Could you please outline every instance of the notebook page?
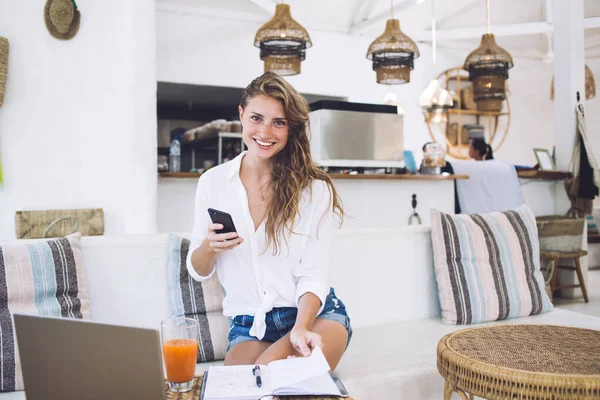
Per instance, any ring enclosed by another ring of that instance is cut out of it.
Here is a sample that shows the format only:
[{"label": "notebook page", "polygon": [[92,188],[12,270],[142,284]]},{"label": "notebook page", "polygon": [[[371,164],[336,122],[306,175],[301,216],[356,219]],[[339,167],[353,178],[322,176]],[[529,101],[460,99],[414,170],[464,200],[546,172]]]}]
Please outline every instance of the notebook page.
[{"label": "notebook page", "polygon": [[281,387],[275,390],[273,394],[280,395],[308,395],[317,396],[322,395],[337,396],[341,396],[343,395],[328,372],[301,382],[295,383],[290,387]]},{"label": "notebook page", "polygon": [[293,383],[301,382],[328,372],[330,368],[320,348],[317,346],[309,357],[298,357],[275,361],[268,364],[269,368],[270,381],[273,390],[283,387],[293,387]]},{"label": "notebook page", "polygon": [[[205,395],[205,399],[257,399],[270,393],[265,381],[260,389],[256,385],[256,379],[252,372],[253,365],[243,365],[241,366],[231,366],[209,367]],[[263,380],[265,378],[267,367],[261,366]]]}]

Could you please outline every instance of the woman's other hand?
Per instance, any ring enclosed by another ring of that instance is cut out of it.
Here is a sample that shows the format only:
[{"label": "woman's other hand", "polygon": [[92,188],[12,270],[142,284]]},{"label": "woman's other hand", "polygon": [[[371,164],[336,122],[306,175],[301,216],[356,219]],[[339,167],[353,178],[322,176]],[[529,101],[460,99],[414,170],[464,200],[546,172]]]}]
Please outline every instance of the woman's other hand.
[{"label": "woman's other hand", "polygon": [[299,327],[294,327],[290,334],[290,340],[295,350],[305,357],[308,357],[316,346],[323,348],[323,343],[321,335]]},{"label": "woman's other hand", "polygon": [[216,253],[219,253],[225,251],[230,250],[240,245],[244,240],[243,238],[239,237],[236,232],[222,233],[216,233],[217,230],[223,229],[223,224],[214,224],[212,223],[208,225],[208,234],[206,238],[211,250]]}]

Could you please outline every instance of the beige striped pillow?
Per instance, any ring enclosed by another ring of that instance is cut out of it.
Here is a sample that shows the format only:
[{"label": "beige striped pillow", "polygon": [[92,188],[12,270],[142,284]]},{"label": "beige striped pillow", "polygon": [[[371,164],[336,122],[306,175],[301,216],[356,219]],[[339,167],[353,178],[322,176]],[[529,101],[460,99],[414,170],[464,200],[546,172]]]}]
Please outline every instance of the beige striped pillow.
[{"label": "beige striped pillow", "polygon": [[9,244],[0,246],[0,323],[2,363],[0,365],[1,382],[0,391],[24,390],[17,344],[14,336],[13,313],[82,319],[89,319],[89,301],[83,269],[80,234],[76,233],[66,237],[26,244]]},{"label": "beige striped pillow", "polygon": [[431,215],[434,262],[443,322],[450,324],[466,324],[505,319],[538,314],[552,310],[552,305],[544,289],[544,280],[540,270],[539,246],[535,216],[525,204],[513,210],[485,214],[451,215],[432,210]]}]

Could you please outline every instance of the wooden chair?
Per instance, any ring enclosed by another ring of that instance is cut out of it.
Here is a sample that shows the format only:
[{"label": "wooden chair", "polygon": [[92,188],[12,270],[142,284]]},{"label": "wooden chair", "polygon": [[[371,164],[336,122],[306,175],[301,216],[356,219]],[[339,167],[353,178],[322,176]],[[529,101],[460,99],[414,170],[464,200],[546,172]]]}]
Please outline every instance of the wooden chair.
[{"label": "wooden chair", "polygon": [[[552,294],[559,289],[574,288],[581,288],[585,303],[589,302],[586,287],[581,268],[580,257],[585,256],[589,253],[585,249],[573,252],[553,251],[541,251],[540,254],[541,258],[550,259],[551,260],[551,271],[549,279]],[[573,284],[557,286],[557,281],[558,269],[562,269],[575,270],[580,284]],[[560,260],[574,260],[575,266],[558,265]]]}]

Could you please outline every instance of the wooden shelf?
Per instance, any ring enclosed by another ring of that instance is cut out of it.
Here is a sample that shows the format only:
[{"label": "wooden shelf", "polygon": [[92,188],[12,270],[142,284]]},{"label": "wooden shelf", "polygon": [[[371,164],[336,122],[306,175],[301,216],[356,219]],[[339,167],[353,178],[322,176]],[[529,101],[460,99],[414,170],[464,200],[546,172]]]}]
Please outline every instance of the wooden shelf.
[{"label": "wooden shelf", "polygon": [[166,178],[197,178],[199,177],[203,174],[199,172],[159,172],[159,177]]},{"label": "wooden shelf", "polygon": [[[436,180],[434,181],[443,180],[456,180],[469,179],[468,175],[431,175],[417,174],[413,175],[407,174],[402,175],[392,174],[358,174],[354,175],[346,174],[333,174],[329,174],[331,179],[368,180]],[[196,172],[180,172],[176,173],[168,172],[162,172],[158,174],[162,178],[197,178],[202,175],[202,173]]]},{"label": "wooden shelf", "polygon": [[401,175],[397,174],[357,174],[353,175],[347,174],[332,174],[334,173],[328,175],[333,179],[355,179],[372,180],[377,179],[382,180],[456,180],[469,179],[469,175],[440,175],[412,174],[405,174]]},{"label": "wooden shelf", "polygon": [[462,109],[449,109],[446,111],[450,114],[456,114],[454,115],[460,114],[465,115],[486,116],[505,116],[510,114],[506,112],[483,111],[472,110]]},{"label": "wooden shelf", "polygon": [[567,171],[555,171],[533,170],[517,170],[518,177],[524,179],[532,179],[552,181],[566,180],[572,177],[571,173]]}]

